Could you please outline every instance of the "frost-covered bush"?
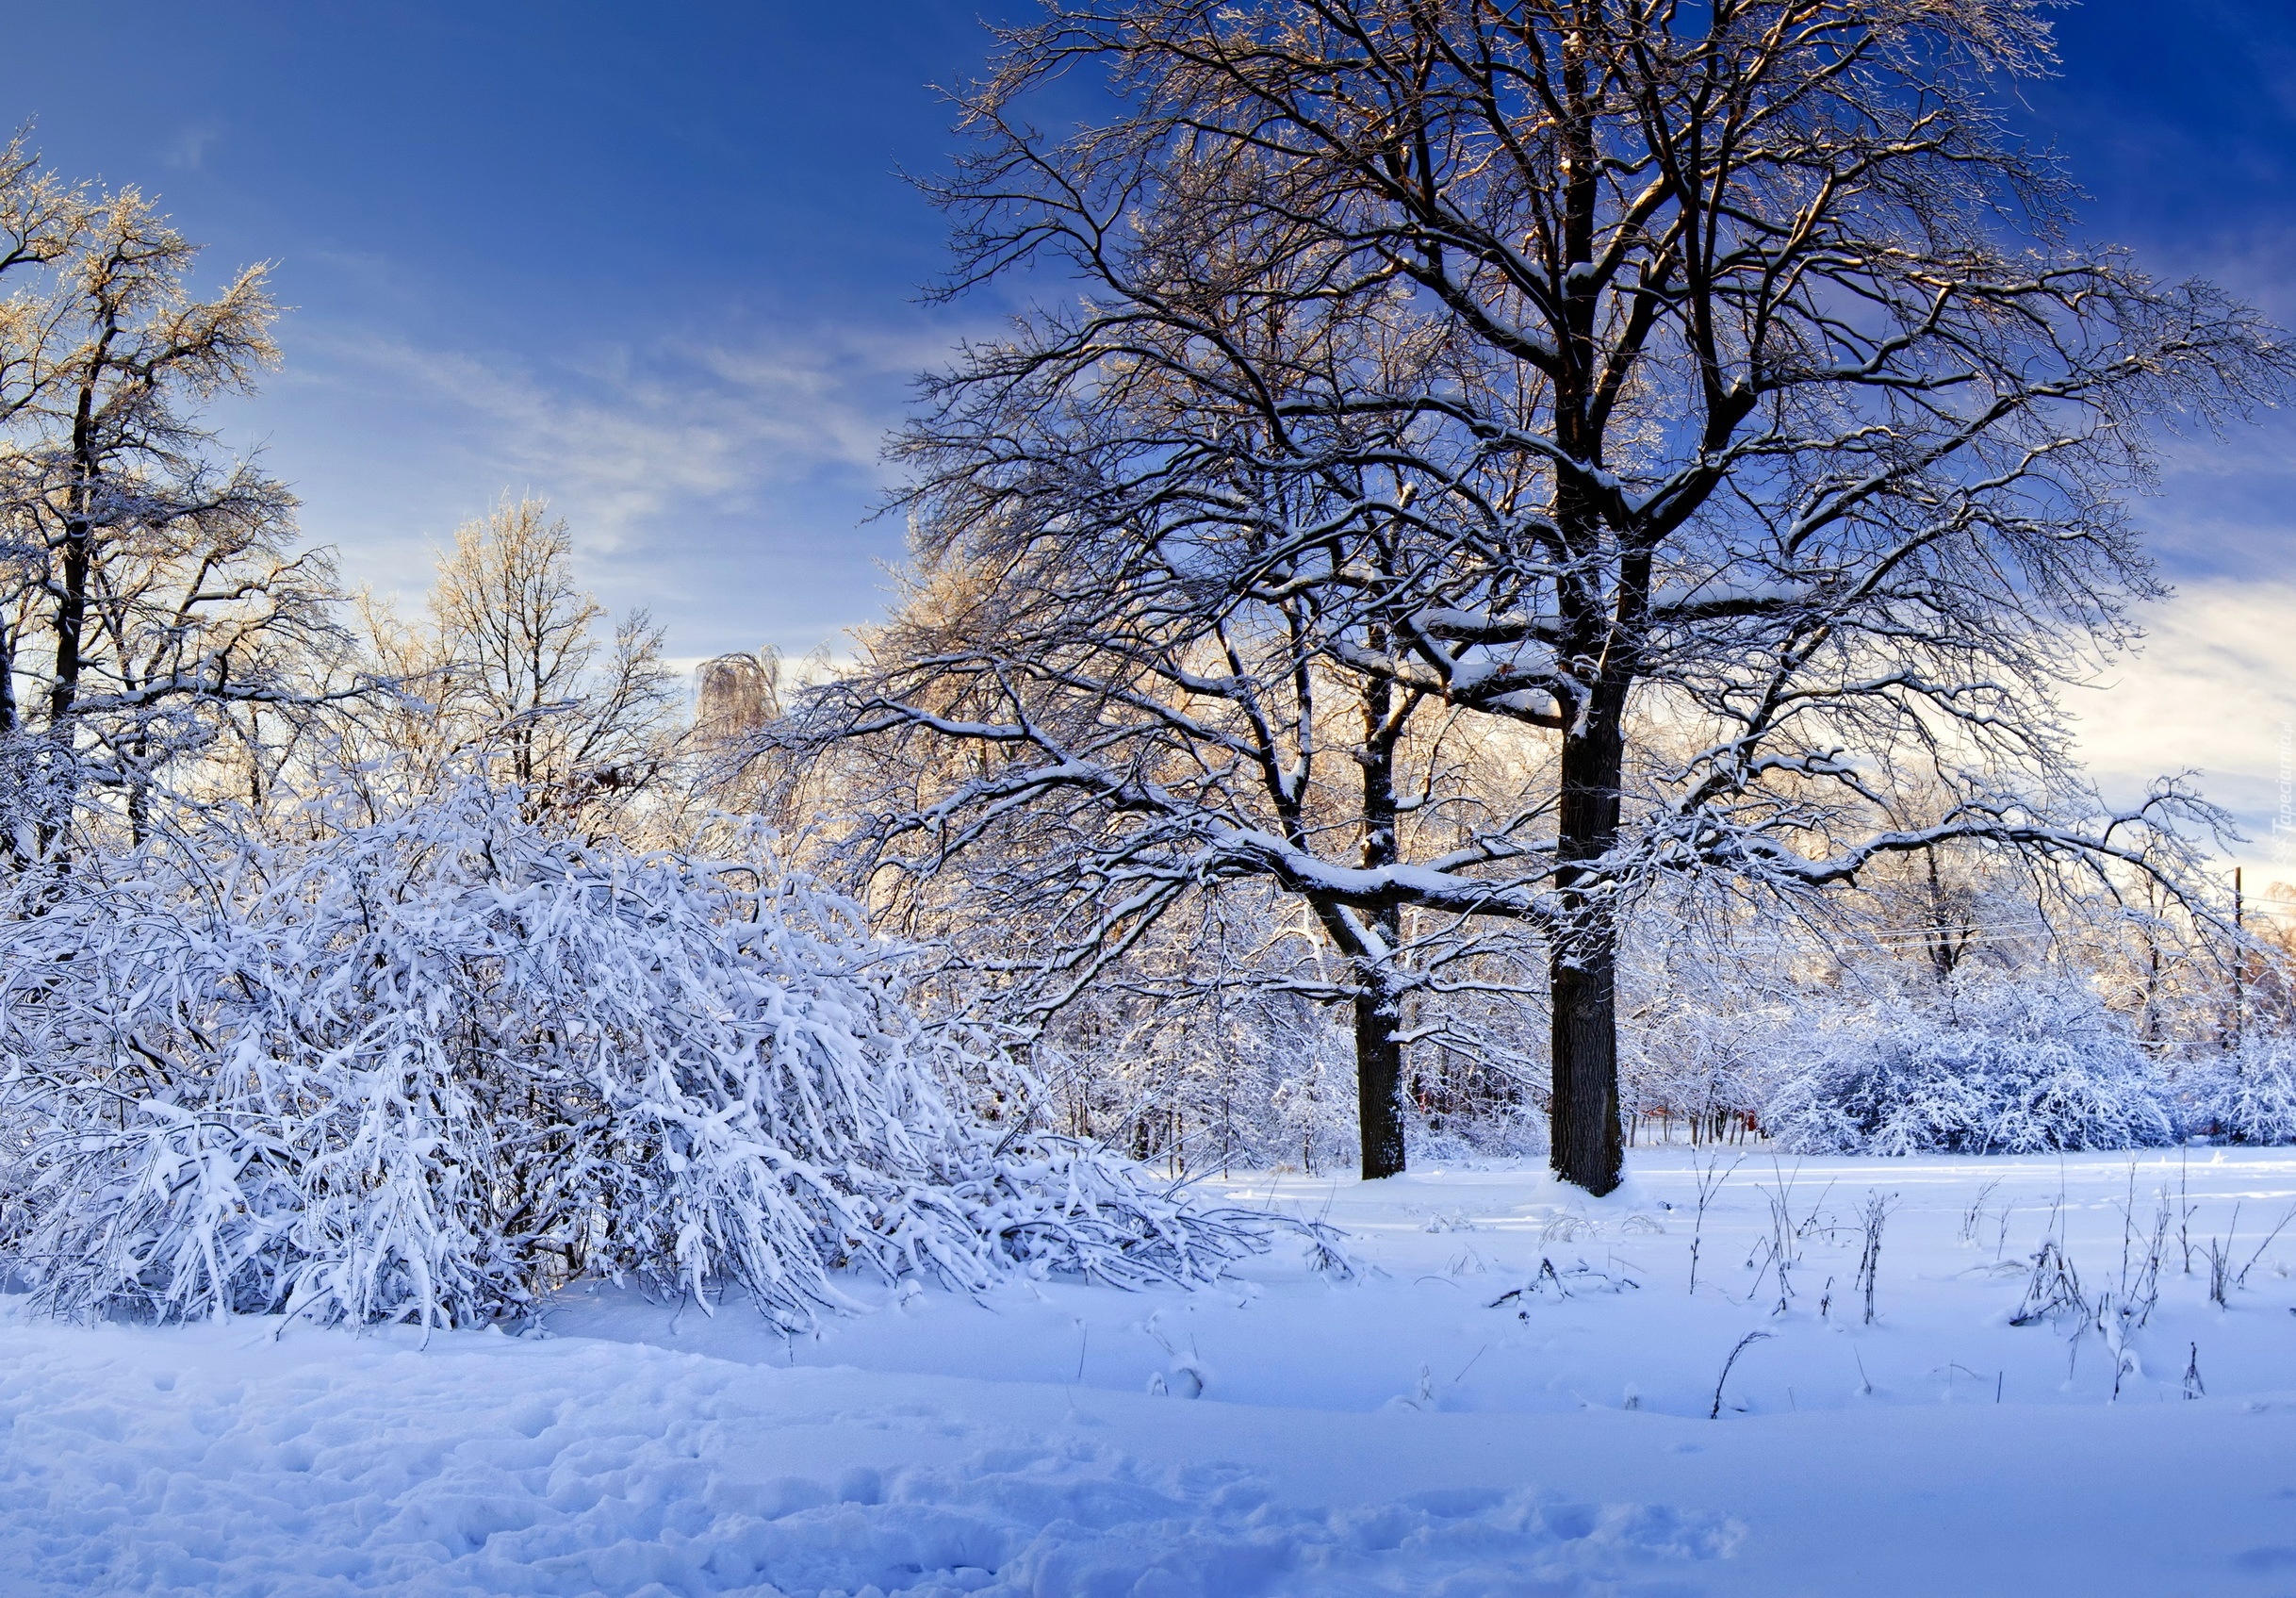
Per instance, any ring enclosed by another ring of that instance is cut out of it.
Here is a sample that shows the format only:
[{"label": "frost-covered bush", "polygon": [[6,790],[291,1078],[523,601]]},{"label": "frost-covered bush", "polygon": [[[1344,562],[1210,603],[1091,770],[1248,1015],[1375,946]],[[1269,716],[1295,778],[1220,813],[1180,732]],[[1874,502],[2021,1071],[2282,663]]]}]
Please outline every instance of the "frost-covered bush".
[{"label": "frost-covered bush", "polygon": [[2296,1039],[2281,1033],[2250,1038],[2238,1051],[2202,1053],[2179,1074],[2178,1084],[2183,1098],[2186,1125],[2190,1130],[2235,1143],[2261,1145],[2296,1144]]},{"label": "frost-covered bush", "polygon": [[145,850],[124,863],[83,860],[67,878],[20,885],[0,930],[0,1246],[54,1309],[170,1318],[278,1310],[333,1319],[467,1325],[519,1313],[565,1278],[605,1271],[695,1293],[740,1288],[786,1323],[845,1302],[852,1275],[921,1276],[973,1290],[1017,1267],[1133,1282],[1206,1277],[1265,1239],[1239,1216],[1194,1212],[1126,1166],[1075,1142],[980,1123],[950,1103],[961,1043],[922,1028],[906,1006],[900,953],[869,936],[852,906],[780,867],[761,833],[716,861],[575,843],[537,830],[509,796],[475,781],[377,823],[316,826],[303,845]]},{"label": "frost-covered bush", "polygon": [[1784,1147],[1798,1152],[1902,1155],[1926,1150],[1998,1154],[2152,1146],[2173,1142],[2176,1131],[2159,1074],[2117,1017],[2086,986],[2061,980],[1958,980],[1926,1003],[1893,998],[1867,1008],[1813,1008],[1802,1027],[1775,1033],[1791,1057],[1763,1116],[1767,1131]]}]

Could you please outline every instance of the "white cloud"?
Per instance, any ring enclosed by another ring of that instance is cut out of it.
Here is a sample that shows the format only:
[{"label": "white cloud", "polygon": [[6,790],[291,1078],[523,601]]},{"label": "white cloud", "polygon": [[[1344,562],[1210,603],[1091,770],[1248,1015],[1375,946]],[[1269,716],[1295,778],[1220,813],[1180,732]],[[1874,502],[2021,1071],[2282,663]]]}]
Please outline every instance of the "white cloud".
[{"label": "white cloud", "polygon": [[179,126],[169,138],[159,154],[162,163],[180,172],[200,172],[205,170],[207,157],[221,140],[223,130],[221,123],[213,119],[201,119]]},{"label": "white cloud", "polygon": [[910,372],[938,355],[945,344],[825,329],[742,346],[666,341],[646,349],[596,352],[547,372],[505,359],[422,347],[400,338],[306,333],[302,347],[332,367],[355,369],[364,382],[396,389],[413,404],[457,412],[466,451],[483,455],[509,486],[533,486],[580,509],[584,541],[600,552],[616,551],[681,508],[701,502],[721,512],[749,509],[777,486],[839,470],[875,482],[882,438],[898,416],[903,385]]},{"label": "white cloud", "polygon": [[2076,718],[2081,751],[2109,797],[2125,800],[2157,776],[2192,770],[2205,795],[2234,813],[2250,841],[2235,850],[2235,859],[2284,877],[2296,877],[2296,856],[2285,865],[2271,859],[2272,826],[2280,802],[2284,736],[2296,729],[2296,583],[2216,581],[2188,583],[2175,597],[2147,614],[2148,640],[2141,653],[2119,663],[2095,689],[2075,691],[2067,700]]},{"label": "white cloud", "polygon": [[539,494],[572,525],[580,579],[616,613],[642,606],[667,627],[675,652],[701,656],[768,641],[795,655],[878,617],[890,593],[883,568],[902,558],[905,533],[898,518],[869,519],[894,474],[878,458],[883,439],[906,413],[913,373],[946,362],[959,327],[920,315],[892,324],[722,321],[647,339],[537,348],[410,330],[437,321],[385,259],[355,257],[356,309],[296,313],[283,328],[287,365],[256,398],[219,403],[214,419],[233,439],[257,446],[302,499],[305,536],[341,551],[347,580],[409,603],[431,583],[435,553],[458,525],[504,495]]}]

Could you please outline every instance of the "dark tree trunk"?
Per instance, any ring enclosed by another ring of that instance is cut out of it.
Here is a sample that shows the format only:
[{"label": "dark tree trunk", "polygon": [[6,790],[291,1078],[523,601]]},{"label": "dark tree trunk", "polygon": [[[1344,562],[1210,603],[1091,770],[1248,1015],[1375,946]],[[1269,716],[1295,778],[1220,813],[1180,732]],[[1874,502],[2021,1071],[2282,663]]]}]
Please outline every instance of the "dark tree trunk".
[{"label": "dark tree trunk", "polygon": [[[91,532],[85,519],[75,517],[68,520],[61,563],[63,582],[54,621],[56,644],[55,669],[47,700],[44,733],[47,745],[35,833],[40,856],[57,856],[78,789],[77,749],[72,717],[80,678],[90,574]],[[78,490],[78,503],[90,496]]]},{"label": "dark tree trunk", "polygon": [[21,720],[15,690],[16,639],[14,634],[4,627],[0,627],[0,740],[13,740],[20,729]]},{"label": "dark tree trunk", "polygon": [[1599,929],[1583,926],[1574,949],[1556,949],[1550,972],[1552,1090],[1550,1162],[1564,1179],[1599,1196],[1615,1189],[1622,1178],[1622,1137],[1617,1083],[1615,936],[1607,924]]},{"label": "dark tree trunk", "polygon": [[74,704],[83,665],[82,650],[93,554],[98,478],[101,470],[94,420],[97,385],[106,367],[112,335],[107,331],[79,383],[72,444],[74,479],[69,487],[62,545],[62,583],[55,620],[57,652],[46,717],[51,733],[69,739],[69,717]]},{"label": "dark tree trunk", "polygon": [[63,544],[62,585],[55,619],[56,655],[47,708],[47,724],[52,733],[61,733],[68,728],[81,672],[83,638],[90,562],[90,532],[84,522],[69,525]]},{"label": "dark tree trunk", "polygon": [[1565,910],[1550,938],[1551,1081],[1550,1163],[1561,1178],[1599,1196],[1616,1189],[1622,1178],[1623,1155],[1617,1085],[1615,914],[1603,884],[1592,882],[1579,863],[1599,860],[1616,841],[1620,814],[1619,784],[1623,763],[1623,684],[1614,692],[1598,691],[1583,728],[1566,734],[1561,754],[1557,877]]},{"label": "dark tree trunk", "polygon": [[1373,982],[1354,999],[1355,1044],[1362,1178],[1372,1179],[1401,1174],[1405,1168],[1403,1124],[1400,1099],[1402,1048],[1394,1036],[1399,1020],[1394,999]]},{"label": "dark tree trunk", "polygon": [[94,517],[101,459],[97,448],[94,420],[96,387],[106,367],[113,333],[107,331],[100,340],[79,385],[73,437],[74,481],[68,488],[60,564],[62,582],[54,619],[56,657],[46,709],[49,786],[42,796],[43,813],[38,828],[41,854],[48,854],[59,843],[69,806],[77,798],[76,744],[72,719],[84,664],[83,650],[95,543]]},{"label": "dark tree trunk", "polygon": [[[1402,1173],[1406,1163],[1401,1095],[1402,1046],[1396,1039],[1402,1018],[1394,956],[1402,942],[1402,916],[1394,904],[1363,914],[1370,937],[1356,945],[1358,987],[1354,1007],[1361,1178],[1369,1180]],[[1400,859],[1395,766],[1396,743],[1402,728],[1392,685],[1376,676],[1365,685],[1363,703],[1361,865],[1370,870],[1392,866]],[[1388,637],[1384,628],[1372,628],[1368,641],[1373,650],[1385,650]]]}]

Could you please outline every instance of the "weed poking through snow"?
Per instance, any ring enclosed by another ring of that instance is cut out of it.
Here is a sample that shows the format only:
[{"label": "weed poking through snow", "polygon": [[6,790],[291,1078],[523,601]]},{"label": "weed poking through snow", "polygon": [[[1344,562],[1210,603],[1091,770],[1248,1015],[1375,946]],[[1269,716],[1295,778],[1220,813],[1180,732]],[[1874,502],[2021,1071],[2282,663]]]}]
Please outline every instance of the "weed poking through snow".
[{"label": "weed poking through snow", "polygon": [[2023,1300],[2009,1324],[2018,1326],[2071,1316],[2085,1322],[2090,1316],[2090,1306],[2082,1291],[2076,1270],[2058,1240],[2047,1237],[2033,1258],[2031,1272]]},{"label": "weed poking through snow", "polygon": [[1722,1170],[1718,1154],[1711,1158],[1696,1174],[1696,1207],[1693,1240],[1691,1244],[1688,1292],[1695,1295],[1697,1285],[1704,1219],[1711,1203],[1722,1185],[1744,1160],[1733,1161],[1729,1170]]},{"label": "weed poking through snow", "polygon": [[1747,1348],[1756,1342],[1769,1339],[1773,1334],[1759,1329],[1747,1333],[1740,1339],[1728,1357],[1717,1379],[1709,1416],[1709,1420],[1718,1420],[1722,1405],[1724,1389],[1728,1377],[1739,1358]]},{"label": "weed poking through snow", "polygon": [[1891,1198],[1870,1193],[1861,1209],[1862,1244],[1856,1283],[1863,1297],[1863,1324],[1871,1325],[1876,1317],[1876,1293],[1882,1233],[1889,1211]]}]

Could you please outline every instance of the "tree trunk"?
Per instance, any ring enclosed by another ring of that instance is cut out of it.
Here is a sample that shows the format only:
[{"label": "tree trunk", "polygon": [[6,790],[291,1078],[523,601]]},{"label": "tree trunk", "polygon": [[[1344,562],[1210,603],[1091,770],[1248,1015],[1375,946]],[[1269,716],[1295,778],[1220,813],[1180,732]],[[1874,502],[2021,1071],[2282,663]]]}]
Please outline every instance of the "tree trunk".
[{"label": "tree trunk", "polygon": [[1550,935],[1550,1165],[1563,1178],[1599,1196],[1615,1190],[1622,1178],[1623,1155],[1618,1099],[1616,1020],[1616,921],[1606,884],[1593,881],[1578,863],[1597,861],[1615,844],[1620,817],[1619,782],[1623,765],[1623,688],[1599,692],[1583,729],[1566,733],[1563,742],[1558,799],[1558,872],[1565,913]]},{"label": "tree trunk", "polygon": [[106,332],[79,380],[72,445],[74,477],[68,489],[61,560],[63,581],[55,618],[57,651],[46,718],[51,734],[69,739],[69,717],[74,704],[83,665],[83,639],[93,555],[97,481],[102,470],[94,425],[97,387],[106,370],[112,334]]},{"label": "tree trunk", "polygon": [[1369,982],[1354,1000],[1355,1044],[1362,1179],[1373,1179],[1400,1174],[1405,1169],[1403,1123],[1400,1101],[1402,1048],[1394,1036],[1400,1019],[1393,997],[1377,982]]},{"label": "tree trunk", "polygon": [[1563,1178],[1599,1196],[1615,1190],[1621,1180],[1623,1158],[1617,1079],[1615,932],[1606,924],[1599,930],[1584,926],[1574,948],[1557,948],[1550,967],[1552,1093],[1550,1152],[1551,1166]]},{"label": "tree trunk", "polygon": [[[1366,933],[1356,946],[1359,987],[1354,1006],[1361,1178],[1368,1180],[1401,1174],[1406,1165],[1402,1106],[1402,1045],[1395,1040],[1402,1020],[1394,957],[1402,947],[1402,918],[1399,907],[1389,904],[1365,914]],[[1365,684],[1363,704],[1361,865],[1373,871],[1394,865],[1400,858],[1395,756],[1402,722],[1396,716],[1392,685],[1375,676]],[[1387,647],[1386,630],[1376,627],[1369,631],[1369,646],[1376,651]]]}]

